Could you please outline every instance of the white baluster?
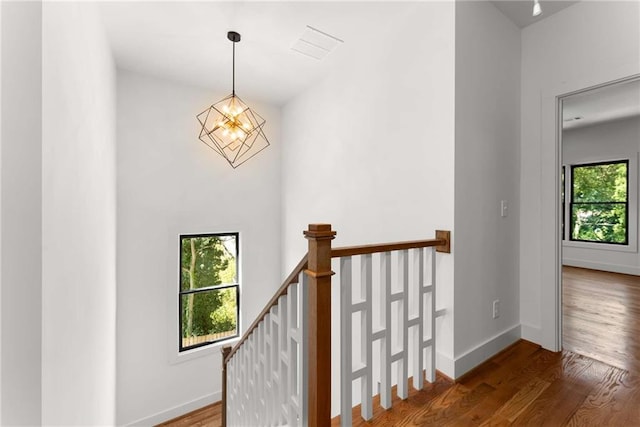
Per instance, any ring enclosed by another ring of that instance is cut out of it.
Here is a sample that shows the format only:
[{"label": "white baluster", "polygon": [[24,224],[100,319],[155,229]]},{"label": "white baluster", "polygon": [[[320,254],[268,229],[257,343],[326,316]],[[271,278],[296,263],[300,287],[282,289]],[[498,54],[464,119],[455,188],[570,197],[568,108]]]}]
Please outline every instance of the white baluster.
[{"label": "white baluster", "polygon": [[279,350],[280,370],[279,399],[278,406],[280,413],[280,418],[281,422],[286,424],[288,421],[287,406],[289,393],[288,392],[288,380],[287,339],[288,332],[287,305],[287,296],[284,295],[279,298],[279,315],[280,319],[279,326]]},{"label": "white baluster", "polygon": [[414,262],[417,266],[417,277],[414,284],[417,286],[418,306],[418,320],[415,335],[417,335],[414,341],[416,350],[416,354],[415,369],[413,375],[413,387],[418,390],[423,389],[424,362],[423,358],[424,348],[423,344],[424,340],[424,261],[424,250],[421,248],[414,250]]},{"label": "white baluster", "polygon": [[254,353],[254,378],[255,388],[254,395],[255,401],[254,405],[256,409],[256,415],[258,419],[262,420],[264,419],[263,398],[262,399],[264,389],[263,380],[263,375],[261,351],[263,323],[261,321],[254,332],[255,336],[256,334]]},{"label": "white baluster", "polygon": [[265,380],[264,400],[265,408],[265,419],[267,423],[271,421],[271,411],[272,407],[270,398],[272,394],[272,382],[271,355],[271,347],[272,337],[271,330],[272,322],[270,313],[267,313],[263,321],[264,325],[264,336],[265,336],[263,352],[264,356],[264,365],[263,363]]},{"label": "white baluster", "polygon": [[264,400],[265,381],[264,366],[264,321],[262,321],[256,329],[257,337],[257,345],[256,349],[257,359],[256,367],[257,373],[256,398],[257,396],[257,412],[260,419],[265,419],[266,411],[266,406]]},{"label": "white baluster", "polygon": [[363,295],[365,300],[365,308],[361,315],[361,360],[365,367],[365,373],[361,380],[361,414],[364,420],[370,420],[372,417],[372,340],[372,258],[371,254],[361,256],[361,295]]},{"label": "white baluster", "polygon": [[245,405],[246,418],[247,422],[253,423],[252,414],[253,416],[252,405],[253,401],[252,396],[252,380],[253,366],[251,358],[252,354],[250,346],[251,336],[246,341],[244,346],[245,356],[246,371]]},{"label": "white baluster", "polygon": [[240,405],[239,400],[239,381],[240,377],[238,361],[240,356],[236,353],[232,359],[233,363],[233,387],[234,389],[232,402],[234,402],[232,406],[228,407],[228,415],[231,414],[233,421],[233,425],[239,425],[238,413],[237,412]]},{"label": "white baluster", "polygon": [[341,346],[340,350],[341,354],[340,372],[341,378],[341,410],[340,414],[341,420],[341,427],[352,426],[352,318],[352,294],[351,290],[352,282],[352,274],[351,257],[341,257],[340,262],[341,316]]},{"label": "white baluster", "polygon": [[403,250],[398,252],[398,260],[402,286],[402,296],[400,306],[398,313],[398,324],[399,334],[402,338],[402,350],[401,356],[398,361],[398,373],[397,396],[405,400],[408,396],[408,309],[408,250]]},{"label": "white baluster", "polygon": [[299,381],[299,397],[300,407],[299,426],[308,426],[308,397],[307,393],[309,369],[308,362],[308,340],[306,334],[308,322],[308,293],[308,276],[302,272],[299,279],[302,286],[300,289],[299,327],[301,335],[301,361]]},{"label": "white baluster", "polygon": [[278,405],[278,391],[280,386],[279,367],[278,345],[279,340],[278,331],[279,333],[278,320],[278,307],[274,306],[272,309],[272,318],[271,331],[272,335],[271,340],[271,364],[270,369],[272,373],[272,387],[270,399],[271,401],[271,419],[268,425],[277,425],[280,423],[279,416],[280,413]]},{"label": "white baluster", "polygon": [[296,393],[298,368],[298,344],[295,338],[297,334],[298,318],[297,306],[298,298],[298,284],[291,284],[288,290],[288,318],[289,326],[287,329],[287,349],[288,371],[288,393],[286,397],[287,413],[287,422],[289,426],[297,425],[297,410],[295,402],[293,398]]},{"label": "white baluster", "polygon": [[244,384],[244,405],[243,410],[244,414],[244,422],[248,423],[252,422],[250,415],[251,398],[250,393],[251,393],[250,378],[252,367],[250,350],[248,344],[244,346],[244,363],[245,367],[244,372],[245,379]]},{"label": "white baluster", "polygon": [[391,345],[392,347],[391,333],[391,252],[385,252],[381,254],[380,262],[381,294],[380,302],[383,325],[384,335],[381,339],[381,364],[380,362],[381,371],[380,404],[385,409],[391,408],[391,367],[392,363],[391,356]]},{"label": "white baluster", "polygon": [[436,254],[435,247],[431,247],[431,294],[430,327],[431,331],[430,338],[431,342],[430,349],[430,363],[427,372],[427,381],[433,383],[435,380],[436,348],[436,274]]},{"label": "white baluster", "polygon": [[233,358],[226,364],[227,384],[226,409],[227,424],[233,427],[234,423],[234,419],[232,409],[230,409],[234,407],[234,396],[235,392],[234,387],[234,362],[235,358]]},{"label": "white baluster", "polygon": [[255,382],[256,374],[256,357],[255,359],[256,351],[256,347],[255,342],[256,336],[255,329],[249,337],[248,341],[249,365],[249,388],[248,392],[249,396],[248,405],[249,411],[254,423],[257,419],[257,412],[256,380]]},{"label": "white baluster", "polygon": [[248,364],[246,358],[246,347],[244,344],[240,349],[240,355],[241,379],[240,388],[241,402],[239,406],[240,423],[246,423],[247,421],[246,417],[247,411],[246,405],[247,397],[246,399],[248,386],[247,381],[247,375],[246,375]]}]

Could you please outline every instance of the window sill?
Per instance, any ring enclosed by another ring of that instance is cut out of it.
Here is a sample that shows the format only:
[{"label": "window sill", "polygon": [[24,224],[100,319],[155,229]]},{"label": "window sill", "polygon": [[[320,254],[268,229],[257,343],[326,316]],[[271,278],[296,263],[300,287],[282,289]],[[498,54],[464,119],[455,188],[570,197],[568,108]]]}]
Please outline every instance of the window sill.
[{"label": "window sill", "polygon": [[622,245],[602,243],[582,242],[577,241],[563,240],[563,247],[568,247],[585,249],[596,250],[610,251],[625,252],[633,253],[637,252],[637,244]]},{"label": "window sill", "polygon": [[218,342],[208,345],[180,352],[176,349],[169,362],[173,365],[178,364],[199,358],[209,356],[215,354],[221,354],[222,348],[228,346],[234,346],[240,339],[240,337],[236,337],[230,339]]}]

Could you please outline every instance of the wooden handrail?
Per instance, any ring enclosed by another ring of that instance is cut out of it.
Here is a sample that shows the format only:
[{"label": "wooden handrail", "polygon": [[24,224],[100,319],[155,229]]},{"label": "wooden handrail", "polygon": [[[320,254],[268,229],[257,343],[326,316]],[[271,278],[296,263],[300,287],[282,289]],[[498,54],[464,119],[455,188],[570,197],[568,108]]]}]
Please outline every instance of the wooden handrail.
[{"label": "wooden handrail", "polygon": [[[440,248],[448,248],[449,242],[449,232],[436,232],[442,237],[438,239],[432,239],[386,243],[334,248],[331,249],[331,257],[333,258],[393,251],[418,248],[431,247],[435,246],[440,252]],[[293,283],[297,283],[297,279],[300,273],[304,271],[308,265],[308,255],[305,255],[293,270],[256,319],[247,330],[240,340],[232,349],[224,359],[225,365],[244,342],[276,303],[281,296],[287,294],[288,287]]]},{"label": "wooden handrail", "polygon": [[[449,242],[449,232],[436,232],[442,235],[440,239],[432,239],[386,243],[334,248],[331,249],[331,258],[377,253],[418,248],[431,247],[435,246],[440,252],[440,248],[448,248]],[[296,283],[299,274],[307,268],[308,264],[308,255],[305,255],[284,282],[265,307],[260,314],[247,330],[240,340],[233,348],[224,359],[224,363],[226,364],[271,309],[282,295],[286,295],[289,284]]]},{"label": "wooden handrail", "polygon": [[226,365],[226,364],[240,347],[248,338],[258,325],[270,311],[273,306],[277,304],[279,298],[287,293],[290,285],[297,282],[299,275],[308,267],[308,256],[306,253],[304,256],[286,279],[278,290],[266,305],[266,306],[247,330],[239,341],[228,354],[224,358],[223,364]]},{"label": "wooden handrail", "polygon": [[378,253],[429,247],[435,247],[440,252],[439,248],[443,248],[448,245],[448,238],[443,236],[443,238],[411,241],[396,242],[390,243],[365,245],[345,247],[332,248],[331,253],[332,258]]},{"label": "wooden handrail", "polygon": [[331,254],[332,258],[369,254],[394,251],[428,247],[444,245],[444,240],[434,239],[428,239],[430,240],[409,241],[380,244],[375,244],[355,246],[332,248]]}]

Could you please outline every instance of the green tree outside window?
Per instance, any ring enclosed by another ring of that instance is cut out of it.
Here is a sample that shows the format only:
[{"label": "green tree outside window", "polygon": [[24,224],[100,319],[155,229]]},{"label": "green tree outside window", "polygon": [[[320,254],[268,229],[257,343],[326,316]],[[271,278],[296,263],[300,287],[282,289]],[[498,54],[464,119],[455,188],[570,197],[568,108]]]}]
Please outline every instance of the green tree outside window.
[{"label": "green tree outside window", "polygon": [[572,166],[572,172],[571,191],[572,189],[570,236],[571,240],[602,243],[621,244],[628,244],[627,222],[628,218],[628,160]]},{"label": "green tree outside window", "polygon": [[179,294],[181,339],[180,337],[180,351],[197,347],[231,337],[237,336],[238,296],[237,260],[238,256],[238,233],[191,235],[180,236],[180,287]]}]

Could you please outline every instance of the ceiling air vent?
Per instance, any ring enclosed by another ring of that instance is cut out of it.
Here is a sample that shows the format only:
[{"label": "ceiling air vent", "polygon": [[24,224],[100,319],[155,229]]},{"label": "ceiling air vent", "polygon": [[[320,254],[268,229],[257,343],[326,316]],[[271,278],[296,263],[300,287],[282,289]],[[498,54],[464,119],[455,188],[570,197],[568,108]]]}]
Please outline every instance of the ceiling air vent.
[{"label": "ceiling air vent", "polygon": [[308,56],[317,60],[321,60],[344,41],[326,33],[309,26],[307,26],[301,37],[292,45],[291,49],[306,56]]}]

